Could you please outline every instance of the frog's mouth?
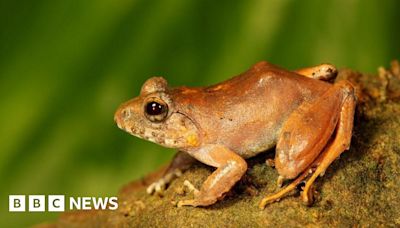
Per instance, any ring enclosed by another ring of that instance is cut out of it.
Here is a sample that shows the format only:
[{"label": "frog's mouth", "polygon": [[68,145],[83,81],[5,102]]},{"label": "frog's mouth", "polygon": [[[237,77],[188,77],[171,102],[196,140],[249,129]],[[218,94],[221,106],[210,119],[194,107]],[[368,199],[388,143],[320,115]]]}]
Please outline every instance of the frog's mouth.
[{"label": "frog's mouth", "polygon": [[134,113],[125,113],[124,115],[130,117],[122,119],[120,118],[114,118],[119,128],[136,137],[147,140],[160,145],[170,148],[179,148],[179,149],[197,146],[200,142],[200,138],[198,128],[190,118],[183,114],[178,112],[174,112],[163,122],[155,123],[143,118],[134,118],[137,117]]},{"label": "frog's mouth", "polygon": [[181,149],[198,146],[200,143],[200,137],[198,128],[190,118],[183,114],[179,112],[173,112],[166,121],[160,124],[151,124],[151,126],[144,129],[144,133],[143,138],[169,148],[176,148]]}]

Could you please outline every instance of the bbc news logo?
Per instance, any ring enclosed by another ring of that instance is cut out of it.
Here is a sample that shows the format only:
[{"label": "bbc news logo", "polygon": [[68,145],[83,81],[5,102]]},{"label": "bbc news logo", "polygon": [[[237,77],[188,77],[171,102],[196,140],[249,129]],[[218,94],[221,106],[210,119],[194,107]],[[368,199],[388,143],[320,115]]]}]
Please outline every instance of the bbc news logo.
[{"label": "bbc news logo", "polygon": [[66,203],[66,197],[63,195],[48,195],[46,200],[46,195],[9,195],[9,212],[23,212],[27,211],[32,212],[45,212],[46,210],[50,212],[62,212],[66,210],[67,207],[70,210],[89,210],[93,209],[98,210],[116,210],[118,207],[118,197],[106,197],[102,198],[92,197],[69,197]]}]

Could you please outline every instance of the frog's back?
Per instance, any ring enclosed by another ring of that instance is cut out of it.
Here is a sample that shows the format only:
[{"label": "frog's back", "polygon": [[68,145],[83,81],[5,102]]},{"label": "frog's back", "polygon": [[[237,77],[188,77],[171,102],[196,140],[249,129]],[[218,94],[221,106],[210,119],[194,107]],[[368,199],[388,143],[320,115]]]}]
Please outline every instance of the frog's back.
[{"label": "frog's back", "polygon": [[303,102],[312,100],[324,93],[331,85],[327,83],[305,77],[289,71],[284,70],[266,62],[260,62],[244,73],[224,82],[208,87],[190,89],[186,88],[179,94],[180,101],[176,103],[183,105],[179,108],[194,120],[201,129],[203,136],[203,143],[222,144],[232,149],[244,157],[251,157],[274,146],[282,124],[291,112]]},{"label": "frog's back", "polygon": [[233,99],[237,97],[241,99],[243,95],[249,94],[251,91],[261,96],[266,95],[262,92],[268,92],[274,89],[287,92],[298,91],[305,97],[311,97],[315,94],[323,93],[326,89],[330,87],[330,84],[319,80],[312,79],[284,69],[264,61],[262,61],[254,65],[247,71],[230,79],[212,86],[203,88],[204,92],[215,98],[229,97]]}]

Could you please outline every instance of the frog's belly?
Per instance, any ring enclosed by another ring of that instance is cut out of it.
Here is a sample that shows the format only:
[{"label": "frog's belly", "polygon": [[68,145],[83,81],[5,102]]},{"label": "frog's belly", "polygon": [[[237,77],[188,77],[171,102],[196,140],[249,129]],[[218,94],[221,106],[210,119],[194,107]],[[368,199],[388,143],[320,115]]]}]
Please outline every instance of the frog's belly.
[{"label": "frog's belly", "polygon": [[254,126],[246,124],[245,129],[238,129],[235,134],[231,135],[230,140],[225,141],[223,144],[244,158],[249,158],[274,147],[276,145],[277,137],[279,130],[278,124],[254,124]]},{"label": "frog's belly", "polygon": [[269,141],[271,142],[261,142],[247,145],[246,147],[238,148],[237,150],[237,154],[246,159],[249,158],[253,157],[274,147],[277,144],[273,141]]}]

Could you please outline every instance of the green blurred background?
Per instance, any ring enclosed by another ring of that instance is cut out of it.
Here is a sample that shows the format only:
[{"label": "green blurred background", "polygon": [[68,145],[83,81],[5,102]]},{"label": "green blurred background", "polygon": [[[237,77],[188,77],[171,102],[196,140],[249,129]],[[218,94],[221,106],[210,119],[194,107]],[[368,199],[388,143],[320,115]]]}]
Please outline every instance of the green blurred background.
[{"label": "green blurred background", "polygon": [[257,61],[266,60],[289,69],[329,62],[341,68],[348,67],[364,72],[374,73],[379,65],[388,65],[390,60],[400,57],[400,1],[325,0],[305,1],[273,0],[222,1],[156,0],[68,0],[63,1],[45,0],[0,0],[0,192],[1,196],[0,227],[21,227],[57,218],[57,213],[8,213],[8,194],[63,194],[67,196],[115,196],[120,187],[131,180],[139,178],[167,162],[173,156],[173,151],[132,137],[118,129],[113,122],[113,114],[119,104],[138,94],[142,83],[152,75],[164,75],[172,86],[185,85],[193,86],[206,85],[226,79],[245,70]]}]

